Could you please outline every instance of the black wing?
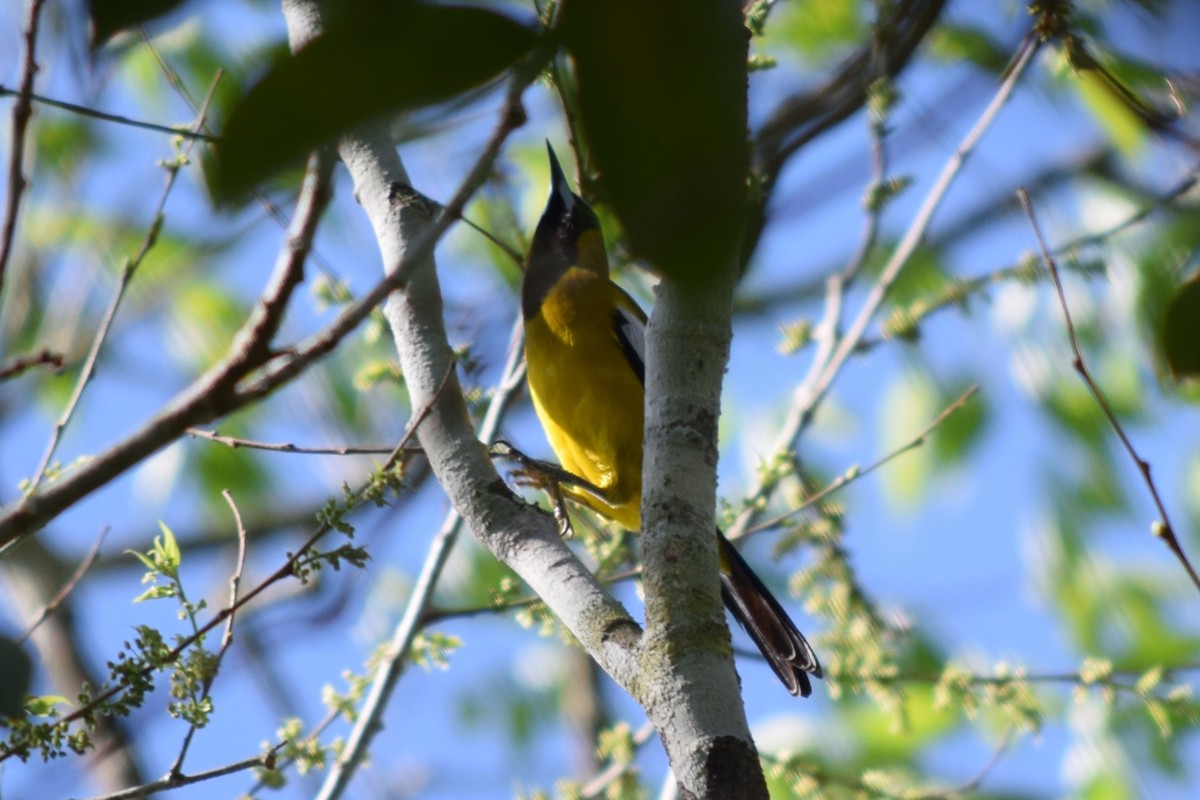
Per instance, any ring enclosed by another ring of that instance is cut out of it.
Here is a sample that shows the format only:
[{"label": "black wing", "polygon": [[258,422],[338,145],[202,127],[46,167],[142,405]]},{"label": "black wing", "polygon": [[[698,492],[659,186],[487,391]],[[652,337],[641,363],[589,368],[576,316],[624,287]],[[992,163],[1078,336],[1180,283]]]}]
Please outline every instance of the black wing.
[{"label": "black wing", "polygon": [[645,321],[634,312],[618,304],[614,316],[614,326],[618,340],[629,363],[643,387],[645,383]]}]

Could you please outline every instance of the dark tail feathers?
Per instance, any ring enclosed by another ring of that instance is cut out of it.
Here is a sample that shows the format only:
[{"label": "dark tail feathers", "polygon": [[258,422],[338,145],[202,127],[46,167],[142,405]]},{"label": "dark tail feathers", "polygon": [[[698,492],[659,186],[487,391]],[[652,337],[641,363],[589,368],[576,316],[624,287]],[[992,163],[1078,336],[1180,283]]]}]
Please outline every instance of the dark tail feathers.
[{"label": "dark tail feathers", "polygon": [[720,553],[722,596],[727,608],[751,637],[778,677],[792,695],[810,696],[812,690],[808,674],[820,679],[823,674],[815,653],[785,611],[727,538],[718,530]]}]

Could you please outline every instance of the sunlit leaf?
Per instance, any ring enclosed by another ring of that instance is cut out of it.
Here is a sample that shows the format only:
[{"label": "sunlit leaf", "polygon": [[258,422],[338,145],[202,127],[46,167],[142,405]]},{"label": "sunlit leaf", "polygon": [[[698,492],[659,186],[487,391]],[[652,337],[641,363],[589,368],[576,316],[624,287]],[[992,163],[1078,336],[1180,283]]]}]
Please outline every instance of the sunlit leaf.
[{"label": "sunlit leaf", "polygon": [[41,696],[29,696],[25,703],[25,709],[29,714],[37,716],[46,716],[50,715],[56,706],[67,706],[71,702],[66,698],[59,695],[43,695]]},{"label": "sunlit leaf", "polygon": [[1094,70],[1082,70],[1077,73],[1077,88],[1084,102],[1103,127],[1115,145],[1126,155],[1134,155],[1145,141],[1146,127],[1143,121],[1114,90],[1111,81],[1101,72]]},{"label": "sunlit leaf", "polygon": [[[910,441],[940,411],[938,392],[929,380],[919,373],[905,372],[883,389],[881,395],[880,422],[881,452],[890,453]],[[890,501],[896,505],[910,507],[920,502],[929,484],[934,466],[934,454],[927,444],[903,454],[881,470],[881,479],[885,493]]]},{"label": "sunlit leaf", "polygon": [[767,25],[766,32],[769,43],[781,43],[796,51],[810,61],[818,61],[826,58],[839,49],[860,41],[865,31],[865,24],[861,3],[842,0],[800,0],[781,5]]},{"label": "sunlit leaf", "polygon": [[174,325],[169,343],[173,347],[178,358],[196,368],[206,368],[226,353],[233,333],[244,319],[244,309],[221,284],[196,282],[181,288],[173,298],[175,307],[171,320]]}]

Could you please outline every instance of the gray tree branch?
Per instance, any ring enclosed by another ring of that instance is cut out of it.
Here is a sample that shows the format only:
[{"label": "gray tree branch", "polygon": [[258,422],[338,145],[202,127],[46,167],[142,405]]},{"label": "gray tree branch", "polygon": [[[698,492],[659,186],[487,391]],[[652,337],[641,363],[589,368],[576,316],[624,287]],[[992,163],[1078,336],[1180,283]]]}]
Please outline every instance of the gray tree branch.
[{"label": "gray tree branch", "polygon": [[[519,500],[502,481],[472,426],[456,375],[452,371],[453,355],[446,336],[440,287],[432,254],[423,247],[432,234],[456,219],[472,193],[483,183],[508,134],[524,120],[520,95],[537,75],[536,64],[515,77],[496,132],[456,195],[435,219],[409,188],[409,178],[384,125],[368,125],[342,138],[337,149],[353,180],[356,196],[372,225],[388,275],[395,278],[401,265],[413,265],[401,275],[385,309],[395,339],[413,406],[430,409],[416,433],[434,472],[456,510],[485,545],[529,584],[609,674],[639,700],[645,699],[639,660],[641,628],[607,592],[560,538],[552,520]],[[324,30],[328,5],[316,0],[284,0],[283,8],[292,48],[302,47]],[[438,390],[449,370],[449,379],[443,390]]]},{"label": "gray tree branch", "polygon": [[644,472],[642,578],[646,601],[646,644],[641,664],[656,695],[647,713],[662,735],[682,796],[733,798],[766,797],[766,788],[745,715],[719,590],[715,520],[717,438],[721,385],[730,352],[734,264],[732,253],[721,280],[703,290],[687,290],[663,280],[647,331],[647,397]]}]

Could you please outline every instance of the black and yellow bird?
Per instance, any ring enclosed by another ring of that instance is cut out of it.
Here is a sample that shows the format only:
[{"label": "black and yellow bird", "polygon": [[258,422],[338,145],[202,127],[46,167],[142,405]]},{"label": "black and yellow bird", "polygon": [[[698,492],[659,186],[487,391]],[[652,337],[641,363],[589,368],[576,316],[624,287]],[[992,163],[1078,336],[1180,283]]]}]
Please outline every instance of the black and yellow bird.
[{"label": "black and yellow bird", "polygon": [[[644,331],[647,317],[633,299],[610,280],[607,256],[597,215],[570,187],[551,148],[551,187],[549,201],[535,232],[523,282],[522,301],[528,381],[535,408],[550,443],[564,470],[584,480],[576,485],[567,480],[559,487],[566,495],[634,532],[639,531],[642,485],[644,402]],[[823,672],[812,649],[781,606],[724,535],[718,529],[721,591],[726,606],[748,633],[791,694],[810,695],[810,675],[820,678]]]}]

